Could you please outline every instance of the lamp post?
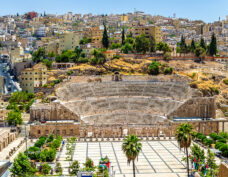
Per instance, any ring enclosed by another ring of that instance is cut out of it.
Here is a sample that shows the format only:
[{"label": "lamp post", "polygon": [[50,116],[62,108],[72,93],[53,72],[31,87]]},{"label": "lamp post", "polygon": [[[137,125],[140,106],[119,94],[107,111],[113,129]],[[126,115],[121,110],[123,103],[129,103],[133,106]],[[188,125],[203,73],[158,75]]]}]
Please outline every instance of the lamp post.
[{"label": "lamp post", "polygon": [[26,127],[26,123],[25,125],[25,132],[26,144],[26,153],[27,151],[27,134]]}]

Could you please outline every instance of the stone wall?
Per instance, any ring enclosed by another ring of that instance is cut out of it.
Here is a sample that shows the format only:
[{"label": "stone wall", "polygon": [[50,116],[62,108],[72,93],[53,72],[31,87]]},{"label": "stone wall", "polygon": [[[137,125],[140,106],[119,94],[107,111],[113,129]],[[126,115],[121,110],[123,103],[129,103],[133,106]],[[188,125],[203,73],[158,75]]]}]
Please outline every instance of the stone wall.
[{"label": "stone wall", "polygon": [[35,121],[47,121],[64,120],[74,120],[80,122],[80,118],[77,115],[67,108],[63,106],[63,105],[56,101],[57,102],[52,102],[49,104],[37,104],[33,105],[30,109],[30,122]]},{"label": "stone wall", "polygon": [[[95,138],[98,137],[123,137],[130,134],[135,134],[140,137],[145,137],[150,136],[159,137],[161,134],[167,137],[173,137],[175,134],[177,128],[181,123],[166,122],[162,123],[147,125],[134,125],[130,124],[126,125],[109,125],[104,124],[99,126],[91,125],[81,125],[77,123],[58,123],[49,123],[37,125],[31,125],[30,130],[31,128],[30,137],[33,138],[38,138],[41,136],[45,136],[51,133],[56,133],[56,132],[64,137],[68,137],[71,136],[84,138],[90,136]],[[218,129],[219,123],[218,121],[209,121],[205,122],[190,122],[193,126],[195,131],[208,135],[212,132],[218,133]]]},{"label": "stone wall", "polygon": [[209,118],[215,118],[216,114],[216,109],[215,98],[213,97],[196,97],[198,98],[193,98],[188,100],[176,110],[168,116],[170,119],[174,117],[190,117]]},{"label": "stone wall", "polygon": [[0,131],[0,152],[5,148],[9,145],[7,144],[9,144],[15,140],[18,134],[18,132],[10,132],[10,129],[8,128],[1,128]]},{"label": "stone wall", "polygon": [[224,162],[223,161],[220,165],[219,170],[218,177],[227,177],[228,175],[228,164],[227,164]]},{"label": "stone wall", "polygon": [[41,136],[47,136],[52,133],[55,135],[56,134],[60,135],[64,137],[79,136],[80,134],[80,126],[79,124],[69,123],[60,123],[56,124],[52,123],[54,124],[47,124],[35,125],[31,125],[30,130],[33,130],[31,131],[30,132],[30,137],[33,138],[39,138]]}]

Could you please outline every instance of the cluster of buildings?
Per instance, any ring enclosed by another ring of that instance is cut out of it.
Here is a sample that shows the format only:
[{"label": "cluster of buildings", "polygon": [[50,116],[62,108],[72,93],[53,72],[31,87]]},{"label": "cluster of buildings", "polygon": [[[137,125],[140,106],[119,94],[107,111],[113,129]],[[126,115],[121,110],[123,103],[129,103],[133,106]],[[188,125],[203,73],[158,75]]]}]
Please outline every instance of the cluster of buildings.
[{"label": "cluster of buildings", "polygon": [[[228,56],[228,16],[226,20],[219,20],[213,23],[208,24],[202,21],[192,21],[188,19],[183,19],[174,17],[152,16],[139,11],[133,13],[104,15],[82,14],[74,14],[71,12],[63,15],[47,14],[41,14],[34,12],[29,12],[23,15],[9,15],[0,17],[0,49],[1,61],[6,60],[16,79],[20,80],[20,85],[24,91],[34,92],[34,87],[37,87],[46,82],[47,78],[45,72],[41,69],[34,68],[31,53],[43,46],[47,54],[52,53],[59,55],[66,50],[73,50],[76,46],[80,46],[88,57],[94,48],[102,48],[102,41],[104,29],[103,23],[105,22],[108,30],[109,40],[110,44],[115,43],[122,43],[122,30],[124,29],[126,36],[132,34],[134,38],[144,33],[148,39],[152,35],[157,43],[161,41],[165,42],[174,48],[175,48],[180,40],[182,35],[186,37],[186,43],[190,44],[192,39],[199,41],[202,36],[208,45],[210,41],[212,33],[216,34],[218,44],[219,54],[224,56]],[[109,51],[105,53],[110,56],[106,58],[112,57],[115,53]],[[81,40],[87,40],[87,43],[80,43]],[[37,73],[43,73],[38,75]]]}]

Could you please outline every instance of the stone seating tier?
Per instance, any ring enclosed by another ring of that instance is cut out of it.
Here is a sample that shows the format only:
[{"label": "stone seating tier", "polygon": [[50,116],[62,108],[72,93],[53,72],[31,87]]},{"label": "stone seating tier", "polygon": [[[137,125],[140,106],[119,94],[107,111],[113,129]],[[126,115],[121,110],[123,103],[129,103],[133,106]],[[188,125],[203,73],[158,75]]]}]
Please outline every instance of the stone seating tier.
[{"label": "stone seating tier", "polygon": [[121,110],[132,111],[132,110],[145,112],[146,113],[158,113],[162,115],[167,114],[176,109],[181,105],[184,103],[182,102],[169,99],[164,99],[160,98],[158,99],[154,99],[147,97],[122,97],[118,98],[114,97],[109,97],[107,98],[102,98],[83,100],[73,101],[62,103],[66,107],[68,108],[78,115],[87,116],[87,115],[100,114],[106,112],[111,112]]},{"label": "stone seating tier", "polygon": [[81,118],[85,123],[90,124],[96,125],[96,124],[100,125],[106,122],[110,124],[141,124],[142,122],[145,124],[155,124],[159,122],[164,122],[162,121],[166,120],[166,117],[158,115],[148,114],[140,112],[132,111],[124,112],[126,111],[121,111],[117,112],[104,114],[94,115],[85,117],[81,117]]},{"label": "stone seating tier", "polygon": [[96,97],[117,96],[152,96],[150,97],[159,96],[168,97],[172,98],[176,100],[185,100],[191,97],[191,90],[189,86],[185,84],[183,84],[172,82],[117,82],[107,82],[103,83],[82,83],[84,84],[72,83],[68,84],[63,87],[58,89],[56,93],[60,100],[66,100],[68,101],[74,99],[86,99],[90,97]]}]

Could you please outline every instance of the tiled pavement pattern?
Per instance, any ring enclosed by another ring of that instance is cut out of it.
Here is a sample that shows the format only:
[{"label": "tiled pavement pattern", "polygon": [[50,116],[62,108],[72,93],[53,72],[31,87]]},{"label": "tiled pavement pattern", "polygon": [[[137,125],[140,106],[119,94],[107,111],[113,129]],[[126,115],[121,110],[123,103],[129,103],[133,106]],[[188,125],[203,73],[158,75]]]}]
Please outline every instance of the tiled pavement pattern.
[{"label": "tiled pavement pattern", "polygon": [[[187,177],[186,173],[185,164],[181,160],[185,154],[178,148],[176,141],[142,141],[142,151],[140,154],[136,163],[136,169],[137,177]],[[105,157],[106,155],[110,158],[111,166],[114,166],[115,176],[118,177],[132,177],[132,163],[130,166],[127,164],[127,160],[121,149],[122,142],[76,142],[74,151],[73,160],[78,160],[82,167],[86,159],[86,157],[90,157],[94,162],[97,166],[101,157]],[[65,161],[66,155],[66,147],[64,147],[59,159],[62,167],[65,167],[63,174],[66,175],[68,174],[68,170],[69,162]]]}]

